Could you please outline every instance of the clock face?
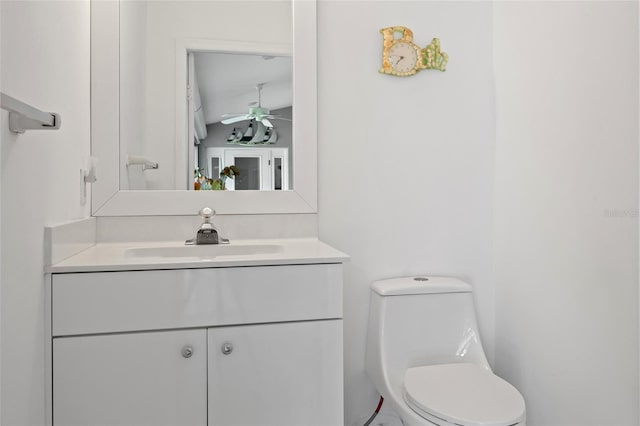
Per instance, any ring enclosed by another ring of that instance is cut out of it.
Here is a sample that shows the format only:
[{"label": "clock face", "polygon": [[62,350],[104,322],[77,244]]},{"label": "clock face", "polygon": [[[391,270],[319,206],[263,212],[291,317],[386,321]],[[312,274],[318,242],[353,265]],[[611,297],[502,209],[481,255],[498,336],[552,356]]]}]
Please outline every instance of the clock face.
[{"label": "clock face", "polygon": [[389,48],[388,55],[388,60],[394,73],[403,74],[408,74],[415,73],[418,60],[418,55],[416,50],[412,44],[405,42],[397,42]]}]

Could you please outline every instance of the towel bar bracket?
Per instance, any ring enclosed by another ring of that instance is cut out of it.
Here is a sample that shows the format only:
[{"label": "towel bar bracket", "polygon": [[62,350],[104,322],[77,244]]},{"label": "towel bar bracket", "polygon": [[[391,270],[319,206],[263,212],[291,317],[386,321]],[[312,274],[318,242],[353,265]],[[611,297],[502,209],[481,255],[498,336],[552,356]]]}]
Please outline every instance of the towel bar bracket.
[{"label": "towel bar bracket", "polygon": [[51,118],[50,123],[43,123],[38,120],[32,119],[21,114],[13,112],[9,112],[9,127],[10,131],[20,134],[24,133],[27,130],[52,130],[59,129],[61,124],[61,118],[59,114],[51,113]]},{"label": "towel bar bracket", "polygon": [[21,134],[28,130],[44,130],[42,129],[52,130],[59,129],[61,125],[61,116],[55,113],[45,112],[23,102],[4,93],[0,93],[0,107],[9,112],[9,128],[12,132]]}]

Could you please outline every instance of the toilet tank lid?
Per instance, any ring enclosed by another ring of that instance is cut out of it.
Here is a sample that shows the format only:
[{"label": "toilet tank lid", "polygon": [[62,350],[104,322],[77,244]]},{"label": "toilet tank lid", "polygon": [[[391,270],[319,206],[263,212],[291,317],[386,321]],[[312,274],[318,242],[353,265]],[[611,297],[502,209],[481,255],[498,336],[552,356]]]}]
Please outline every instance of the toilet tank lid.
[{"label": "toilet tank lid", "polygon": [[377,281],[372,283],[371,288],[374,292],[382,296],[408,295],[417,294],[457,293],[466,292],[471,292],[472,288],[469,284],[457,278],[451,277],[417,276],[415,277],[405,277],[395,278]]}]

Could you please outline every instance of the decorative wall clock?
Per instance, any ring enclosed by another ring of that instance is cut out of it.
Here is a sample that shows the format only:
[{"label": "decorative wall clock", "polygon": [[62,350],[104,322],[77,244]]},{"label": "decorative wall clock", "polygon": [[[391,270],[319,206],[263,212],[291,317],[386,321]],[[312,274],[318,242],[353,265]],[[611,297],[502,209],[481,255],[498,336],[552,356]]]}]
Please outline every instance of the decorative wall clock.
[{"label": "decorative wall clock", "polygon": [[413,33],[409,28],[401,26],[382,28],[380,31],[383,36],[383,43],[382,66],[379,71],[382,73],[398,76],[408,76],[416,74],[418,71],[426,69],[436,69],[444,72],[448,59],[448,54],[440,51],[440,42],[438,38],[433,38],[432,42],[426,47],[422,49],[413,42]]}]

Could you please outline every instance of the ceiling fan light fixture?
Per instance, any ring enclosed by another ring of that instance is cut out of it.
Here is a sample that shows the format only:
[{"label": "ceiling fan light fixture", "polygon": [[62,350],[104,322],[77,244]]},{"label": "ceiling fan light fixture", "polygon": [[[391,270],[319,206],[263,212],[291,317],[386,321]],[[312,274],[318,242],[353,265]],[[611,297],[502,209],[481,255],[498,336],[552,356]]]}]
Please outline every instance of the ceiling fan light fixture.
[{"label": "ceiling fan light fixture", "polygon": [[272,123],[265,117],[260,120],[263,125],[267,128],[272,129],[274,127]]},{"label": "ceiling fan light fixture", "polygon": [[258,101],[249,103],[249,109],[248,113],[230,114],[223,114],[221,118],[221,124],[230,124],[246,120],[254,120],[261,123],[266,127],[270,128],[274,127],[270,119],[275,119],[280,120],[291,121],[291,119],[283,117],[279,115],[272,115],[270,109],[261,107],[261,91],[265,83],[258,83],[256,87],[258,94]]},{"label": "ceiling fan light fixture", "polygon": [[275,129],[267,126],[261,121],[256,120],[254,129],[254,122],[252,119],[246,131],[242,132],[239,128],[234,128],[234,132],[227,138],[227,144],[247,146],[271,145],[276,143],[278,136]]},{"label": "ceiling fan light fixture", "polygon": [[270,114],[270,110],[269,109],[258,106],[259,107],[251,107],[249,108],[249,112],[250,116],[252,114],[258,117],[265,115],[269,115]]}]

